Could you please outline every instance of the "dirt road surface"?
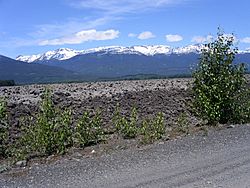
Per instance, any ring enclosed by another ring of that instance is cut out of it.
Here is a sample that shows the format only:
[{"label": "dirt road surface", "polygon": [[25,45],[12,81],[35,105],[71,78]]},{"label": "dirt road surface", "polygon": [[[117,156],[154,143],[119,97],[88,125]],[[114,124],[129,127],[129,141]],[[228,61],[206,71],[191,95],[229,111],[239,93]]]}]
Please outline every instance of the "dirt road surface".
[{"label": "dirt road surface", "polygon": [[66,159],[55,162],[51,164],[40,164],[34,165],[25,173],[17,175],[9,172],[0,174],[0,187],[8,188],[21,187],[50,187],[57,188],[67,187],[71,188],[76,187],[100,187],[104,188],[135,187],[207,187],[246,188],[250,187],[250,125],[243,125],[218,131],[209,131],[207,135],[199,133],[195,135],[188,136],[175,140],[162,142],[136,149],[129,149],[99,156],[79,158],[72,160]]}]

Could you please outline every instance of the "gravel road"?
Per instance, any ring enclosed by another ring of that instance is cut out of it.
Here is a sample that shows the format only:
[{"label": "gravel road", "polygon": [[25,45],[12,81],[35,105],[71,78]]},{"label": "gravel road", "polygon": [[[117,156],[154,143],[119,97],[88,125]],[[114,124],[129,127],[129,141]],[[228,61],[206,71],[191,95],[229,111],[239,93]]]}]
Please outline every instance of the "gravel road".
[{"label": "gravel road", "polygon": [[0,187],[71,187],[100,187],[104,188],[135,187],[209,187],[246,188],[250,187],[250,125],[244,125],[218,131],[209,131],[207,136],[200,133],[175,140],[157,143],[143,148],[123,150],[110,154],[82,158],[80,157],[73,160],[66,159],[57,161],[52,164],[38,164],[31,167],[28,172],[19,175],[10,173],[0,174]]}]

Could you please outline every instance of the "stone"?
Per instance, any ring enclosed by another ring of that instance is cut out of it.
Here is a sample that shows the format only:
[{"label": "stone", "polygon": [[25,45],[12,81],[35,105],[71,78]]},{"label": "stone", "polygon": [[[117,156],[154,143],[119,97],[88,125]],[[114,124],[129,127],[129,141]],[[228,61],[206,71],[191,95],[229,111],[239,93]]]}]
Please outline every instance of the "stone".
[{"label": "stone", "polygon": [[235,125],[228,125],[228,128],[235,128]]},{"label": "stone", "polygon": [[84,156],[78,152],[74,152],[72,156],[78,158],[80,158]]},{"label": "stone", "polygon": [[0,165],[0,173],[2,173],[8,170],[8,167],[5,165]]},{"label": "stone", "polygon": [[16,166],[20,167],[24,167],[27,166],[27,160],[22,160],[17,162],[16,161]]}]

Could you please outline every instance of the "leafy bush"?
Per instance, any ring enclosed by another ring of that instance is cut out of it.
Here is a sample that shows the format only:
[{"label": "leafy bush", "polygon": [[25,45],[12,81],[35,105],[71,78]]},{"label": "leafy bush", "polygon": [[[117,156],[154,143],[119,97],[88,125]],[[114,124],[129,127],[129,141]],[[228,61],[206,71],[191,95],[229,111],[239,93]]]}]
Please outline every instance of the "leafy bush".
[{"label": "leafy bush", "polygon": [[[74,145],[83,147],[98,143],[104,139],[104,131],[102,127],[102,120],[99,112],[92,114],[90,112],[86,111],[76,124],[74,129],[70,128],[73,123],[71,110],[66,110],[62,111],[55,107],[52,100],[51,93],[47,88],[44,93],[39,107],[39,111],[35,114],[30,116],[24,117],[20,119],[21,129],[21,137],[13,142],[12,144],[8,144],[8,134],[6,108],[6,101],[0,100],[0,144],[0,157],[4,157],[7,150],[10,157],[11,155],[14,160],[26,159],[31,157],[42,156],[46,156],[57,153],[64,154],[68,148]],[[125,138],[134,138],[138,136],[143,136],[143,141],[146,143],[152,142],[163,137],[165,130],[163,114],[159,113],[156,117],[150,120],[144,120],[141,126],[139,122],[138,116],[136,108],[132,108],[131,113],[129,117],[123,116],[117,107],[113,119],[116,130],[120,134]]]},{"label": "leafy bush", "polygon": [[165,133],[166,132],[166,128],[164,124],[164,120],[163,113],[158,113],[155,118],[151,119],[147,119],[140,121],[142,122],[140,125],[136,108],[132,108],[131,113],[129,118],[126,118],[126,116],[121,115],[119,108],[117,108],[114,115],[113,120],[117,132],[123,136],[123,138],[134,138],[140,135],[142,135],[142,142],[145,143],[150,143],[154,141],[154,140],[161,139]]},{"label": "leafy bush", "polygon": [[164,124],[164,120],[163,113],[158,113],[156,117],[154,119],[150,120],[147,119],[143,121],[142,125],[141,130],[140,130],[143,136],[142,140],[144,144],[145,143],[150,143],[154,141],[155,140],[161,139],[165,133],[166,132],[166,128]]},{"label": "leafy bush", "polygon": [[234,47],[234,35],[227,36],[221,32],[218,32],[217,39],[210,43],[206,44],[204,49],[202,50],[202,54],[197,68],[193,74],[194,81],[193,86],[194,101],[193,105],[196,110],[196,113],[204,119],[208,121],[209,124],[224,123],[235,122],[239,123],[249,121],[250,110],[249,99],[249,90],[246,86],[246,80],[244,76],[245,70],[244,64],[235,65],[233,62],[237,53],[237,48]]},{"label": "leafy bush", "polygon": [[70,125],[72,124],[71,111],[67,110],[63,112],[60,110],[54,107],[51,97],[50,91],[46,89],[40,108],[40,112],[36,116],[32,117],[25,118],[23,122],[23,132],[24,134],[18,144],[19,144],[21,148],[19,152],[20,152],[23,157],[27,154],[37,153],[40,155],[50,155],[54,153],[61,153],[61,154],[65,153],[67,148],[73,144],[72,135],[72,131]]},{"label": "leafy bush", "polygon": [[100,117],[100,113],[95,114],[91,119],[90,114],[89,112],[85,112],[81,118],[78,122],[76,127],[75,136],[76,143],[80,145],[81,147],[86,146],[93,144],[96,144],[103,139],[104,133],[103,129],[102,128],[102,122]]},{"label": "leafy bush", "polygon": [[119,108],[117,108],[114,115],[113,120],[113,124],[114,122],[115,127],[119,134],[120,134],[125,138],[134,138],[137,136],[138,132],[138,116],[136,108],[132,108],[132,110],[129,118],[127,118],[121,115]]},{"label": "leafy bush", "polygon": [[[9,131],[7,127],[8,123],[6,107],[6,102],[0,99],[0,157],[13,157],[14,161],[24,159],[28,159],[33,157],[46,156],[57,153],[60,154],[64,154],[68,148],[74,145],[83,147],[98,143],[104,139],[104,130],[102,127],[102,120],[99,112],[92,114],[90,112],[86,111],[78,121],[73,130],[73,120],[71,111],[67,109],[63,111],[57,108],[53,103],[50,90],[46,88],[39,106],[39,111],[30,116],[20,118],[21,132],[19,139],[14,139],[11,144],[7,142],[11,140],[8,137]],[[134,138],[142,135],[144,143],[149,143],[155,140],[162,138],[165,133],[164,119],[162,113],[160,113],[154,118],[150,120],[139,121],[136,107],[132,109],[129,117],[124,116],[120,113],[119,108],[117,108],[114,115],[113,119],[116,130],[120,134],[125,138]],[[144,122],[141,125],[140,122]]]},{"label": "leafy bush", "polygon": [[0,118],[1,122],[6,120],[7,116],[7,113],[6,110],[7,112],[6,107],[6,101],[4,99],[0,99]]},{"label": "leafy bush", "polygon": [[8,128],[7,119],[6,102],[2,99],[0,99],[0,158],[6,156],[6,152],[8,143],[7,144],[8,136]]},{"label": "leafy bush", "polygon": [[177,128],[176,128],[178,132],[184,133],[185,134],[189,134],[190,129],[189,128],[189,123],[187,118],[187,114],[185,113],[181,113],[177,119],[176,125],[177,123]]}]

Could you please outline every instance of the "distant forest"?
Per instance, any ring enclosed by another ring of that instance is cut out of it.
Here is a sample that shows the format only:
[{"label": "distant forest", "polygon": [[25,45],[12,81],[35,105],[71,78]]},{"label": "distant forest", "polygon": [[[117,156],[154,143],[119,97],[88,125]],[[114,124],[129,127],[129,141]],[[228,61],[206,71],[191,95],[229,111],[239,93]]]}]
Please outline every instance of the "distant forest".
[{"label": "distant forest", "polygon": [[13,80],[0,80],[0,87],[3,86],[15,86],[15,81]]}]

